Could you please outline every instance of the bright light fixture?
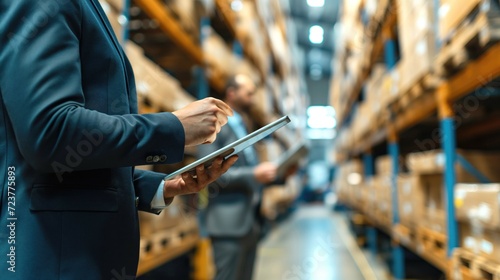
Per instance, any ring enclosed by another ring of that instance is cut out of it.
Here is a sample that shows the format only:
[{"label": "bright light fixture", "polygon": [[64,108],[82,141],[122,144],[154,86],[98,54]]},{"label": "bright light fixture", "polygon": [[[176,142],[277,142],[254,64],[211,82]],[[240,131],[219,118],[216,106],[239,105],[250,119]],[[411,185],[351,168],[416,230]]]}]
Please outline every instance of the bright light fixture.
[{"label": "bright light fixture", "polygon": [[331,106],[309,106],[307,109],[307,115],[310,116],[316,116],[320,117],[329,116],[335,116],[335,111],[333,107]]},{"label": "bright light fixture", "polygon": [[233,11],[237,11],[237,12],[242,10],[243,8],[243,4],[241,0],[233,0],[231,3],[231,8]]},{"label": "bright light fixture", "polygon": [[308,127],[312,129],[332,129],[336,127],[337,123],[335,116],[335,112],[332,106],[310,106],[307,110],[308,119],[307,122]]},{"label": "bright light fixture", "polygon": [[323,7],[325,2],[324,0],[307,0],[307,2],[308,6],[313,7]]},{"label": "bright light fixture", "polygon": [[335,118],[331,116],[326,116],[320,117],[316,116],[314,117],[309,117],[307,123],[310,128],[317,129],[331,129],[335,128],[337,123],[336,122]]},{"label": "bright light fixture", "polygon": [[357,173],[350,173],[347,177],[347,182],[351,185],[358,185],[362,182],[362,178],[361,174]]},{"label": "bright light fixture", "polygon": [[324,30],[321,26],[317,25],[313,25],[315,26],[311,26],[309,30],[309,39],[311,43],[316,44],[320,44],[323,42],[324,38]]}]

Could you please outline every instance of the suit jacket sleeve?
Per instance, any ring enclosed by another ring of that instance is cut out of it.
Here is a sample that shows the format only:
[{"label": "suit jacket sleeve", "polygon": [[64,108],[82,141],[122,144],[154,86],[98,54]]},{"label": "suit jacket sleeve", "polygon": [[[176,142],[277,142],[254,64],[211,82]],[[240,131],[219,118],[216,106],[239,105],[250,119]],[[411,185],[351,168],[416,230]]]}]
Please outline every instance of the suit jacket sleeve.
[{"label": "suit jacket sleeve", "polygon": [[159,185],[164,178],[165,174],[144,170],[135,169],[134,174],[134,180],[135,194],[139,199],[138,210],[144,211],[152,213],[159,214],[162,210],[152,209],[151,206],[151,202],[158,189]]},{"label": "suit jacket sleeve", "polygon": [[[239,159],[232,167],[215,182],[211,184],[211,187],[217,189],[215,190],[221,193],[238,191],[241,192],[252,193],[258,190],[261,184],[257,182],[254,175],[254,167],[247,165],[244,153],[239,153]],[[199,152],[201,156],[209,154],[219,149],[236,140],[237,140],[229,125],[225,125],[221,130],[213,144],[199,146]]]},{"label": "suit jacket sleeve", "polygon": [[[121,115],[110,115],[105,112],[98,112],[85,108],[85,93],[82,89],[79,39],[81,35],[81,1],[60,1],[59,12],[53,14],[40,26],[34,25],[31,19],[38,1],[12,1],[9,8],[10,20],[0,18],[0,30],[6,30],[0,37],[0,83],[7,115],[13,125],[13,130],[23,157],[37,170],[43,172],[55,172],[58,166],[64,166],[73,170],[97,169],[148,164],[146,157],[153,155],[167,155],[166,163],[178,162],[183,158],[185,138],[183,127],[179,120],[170,113],[164,113],[144,115],[133,114]],[[86,149],[85,154],[80,161],[73,160],[72,156],[75,150],[82,149],[84,144],[91,143],[91,150]]]}]

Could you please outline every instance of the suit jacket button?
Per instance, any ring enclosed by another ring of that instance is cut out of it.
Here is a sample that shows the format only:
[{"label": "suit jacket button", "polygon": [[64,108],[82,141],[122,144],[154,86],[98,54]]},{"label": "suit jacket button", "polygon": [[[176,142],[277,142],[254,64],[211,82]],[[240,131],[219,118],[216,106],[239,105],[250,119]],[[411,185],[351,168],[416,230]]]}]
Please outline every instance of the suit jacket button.
[{"label": "suit jacket button", "polygon": [[158,156],[154,156],[153,158],[153,162],[159,162],[160,161],[160,157]]},{"label": "suit jacket button", "polygon": [[160,162],[165,162],[167,158],[167,156],[165,155],[161,155],[160,158]]},{"label": "suit jacket button", "polygon": [[152,156],[148,156],[146,159],[146,162],[149,163],[153,162],[153,157]]},{"label": "suit jacket button", "polygon": [[135,200],[135,207],[137,208],[139,205],[139,197],[136,197]]}]

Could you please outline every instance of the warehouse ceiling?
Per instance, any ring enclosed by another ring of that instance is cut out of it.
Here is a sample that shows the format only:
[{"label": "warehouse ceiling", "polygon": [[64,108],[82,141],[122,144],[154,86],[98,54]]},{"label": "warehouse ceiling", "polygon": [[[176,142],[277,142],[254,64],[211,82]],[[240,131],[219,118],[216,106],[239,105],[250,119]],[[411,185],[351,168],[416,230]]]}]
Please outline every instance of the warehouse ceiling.
[{"label": "warehouse ceiling", "polygon": [[[282,4],[286,14],[289,19],[288,29],[289,35],[298,44],[299,52],[303,54],[303,61],[304,73],[316,79],[330,76],[331,72],[331,62],[333,57],[334,45],[334,25],[337,21],[339,5],[340,0],[283,0]],[[324,32],[322,43],[312,43],[310,39],[310,33],[311,27],[316,25],[320,26]],[[317,7],[313,7],[308,4],[313,4],[324,5]]]}]

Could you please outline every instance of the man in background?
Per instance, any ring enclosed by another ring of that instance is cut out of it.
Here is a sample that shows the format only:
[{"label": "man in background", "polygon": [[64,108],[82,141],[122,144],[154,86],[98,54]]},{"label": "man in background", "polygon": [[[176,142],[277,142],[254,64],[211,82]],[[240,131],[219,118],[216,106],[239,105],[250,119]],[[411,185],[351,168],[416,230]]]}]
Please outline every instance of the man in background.
[{"label": "man in background", "polygon": [[[240,152],[238,160],[231,169],[215,182],[209,185],[209,189],[213,192],[204,211],[202,212],[201,225],[210,237],[213,249],[217,280],[248,280],[252,279],[253,270],[260,231],[260,225],[258,221],[260,213],[259,209],[263,186],[276,180],[277,172],[277,167],[274,163],[268,162],[259,163],[258,157],[252,146]],[[228,79],[222,99],[233,109],[234,115],[228,118],[228,125],[224,126],[213,144],[199,147],[201,155],[206,155],[246,135],[247,130],[243,121],[243,115],[248,113],[253,104],[252,98],[255,92],[255,83],[246,75],[237,75]]]}]

